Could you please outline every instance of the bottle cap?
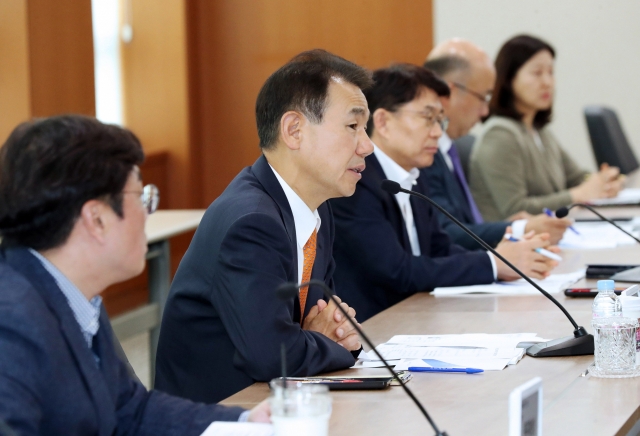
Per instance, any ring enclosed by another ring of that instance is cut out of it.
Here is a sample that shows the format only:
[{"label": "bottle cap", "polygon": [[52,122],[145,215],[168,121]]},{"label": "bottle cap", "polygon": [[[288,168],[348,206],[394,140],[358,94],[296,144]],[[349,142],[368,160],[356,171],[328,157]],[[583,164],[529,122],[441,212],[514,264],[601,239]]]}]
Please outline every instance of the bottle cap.
[{"label": "bottle cap", "polygon": [[597,287],[598,291],[610,290],[614,290],[615,288],[615,284],[614,280],[599,280],[597,283]]}]

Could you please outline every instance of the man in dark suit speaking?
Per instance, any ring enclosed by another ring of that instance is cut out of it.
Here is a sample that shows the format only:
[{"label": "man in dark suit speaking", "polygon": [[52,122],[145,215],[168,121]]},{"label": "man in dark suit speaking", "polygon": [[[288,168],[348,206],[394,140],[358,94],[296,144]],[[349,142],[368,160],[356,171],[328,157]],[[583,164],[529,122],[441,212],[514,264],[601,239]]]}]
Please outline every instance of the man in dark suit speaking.
[{"label": "man in dark suit speaking", "polygon": [[[572,220],[550,217],[542,213],[534,216],[524,212],[516,214],[505,221],[485,222],[471,194],[455,142],[459,138],[468,134],[471,128],[489,113],[488,105],[495,82],[495,69],[489,56],[480,48],[466,40],[456,38],[444,42],[433,49],[424,65],[447,82],[451,90],[451,95],[442,99],[445,115],[450,123],[438,141],[439,149],[434,157],[433,164],[422,169],[422,175],[427,181],[431,197],[459,220],[467,225],[487,243],[495,247],[502,239],[507,226],[511,226],[514,236],[519,237],[529,231],[549,233],[551,242],[557,244]],[[471,249],[477,249],[481,247],[457,226],[442,214],[439,214],[440,223],[455,243]]]},{"label": "man in dark suit speaking", "polygon": [[[489,283],[498,278],[506,280],[520,278],[511,269],[487,252],[467,250],[452,243],[438,223],[436,210],[427,203],[403,193],[392,195],[380,189],[381,180],[388,179],[397,182],[404,188],[428,195],[428,187],[418,168],[429,166],[438,149],[437,141],[445,123],[440,97],[449,95],[448,85],[424,67],[402,64],[374,71],[374,85],[365,93],[371,114],[368,131],[375,146],[374,153],[366,159],[367,169],[353,197],[330,200],[336,223],[336,239],[334,250],[337,267],[335,277],[340,294],[358,309],[358,318],[365,320],[416,292],[430,291],[439,286],[457,286]],[[527,274],[539,278],[546,276],[556,263],[532,250],[548,246],[547,235],[527,235],[524,241],[499,243],[497,250]]]},{"label": "man in dark suit speaking", "polygon": [[151,184],[143,188],[138,168],[144,157],[141,145],[133,134],[116,126],[107,126],[90,117],[62,116],[23,124],[14,130],[0,151],[0,234],[3,238],[0,253],[0,423],[6,424],[0,432],[8,435],[7,425],[18,435],[199,435],[214,421],[243,419],[269,421],[268,406],[265,402],[250,413],[238,408],[199,404],[145,388],[128,374],[125,364],[116,356],[112,329],[99,295],[108,286],[139,274],[143,271],[147,246],[144,228],[146,218],[157,206],[158,192]]},{"label": "man in dark suit speaking", "polygon": [[[283,302],[276,297],[275,290],[280,284],[318,279],[333,287],[333,262],[334,225],[327,199],[352,195],[365,167],[364,158],[372,152],[372,144],[365,131],[369,112],[362,90],[371,84],[370,72],[320,49],[299,54],[267,79],[256,100],[256,117],[262,155],[252,166],[244,169],[208,209],[177,271],[163,317],[157,359],[156,387],[170,393],[201,401],[218,401],[258,381],[267,381],[281,374],[281,344],[285,348],[288,376],[305,376],[349,367],[355,363],[354,353],[361,348],[357,334],[333,305],[324,302],[320,288],[302,288],[298,298]],[[352,316],[356,313],[345,304]]]}]

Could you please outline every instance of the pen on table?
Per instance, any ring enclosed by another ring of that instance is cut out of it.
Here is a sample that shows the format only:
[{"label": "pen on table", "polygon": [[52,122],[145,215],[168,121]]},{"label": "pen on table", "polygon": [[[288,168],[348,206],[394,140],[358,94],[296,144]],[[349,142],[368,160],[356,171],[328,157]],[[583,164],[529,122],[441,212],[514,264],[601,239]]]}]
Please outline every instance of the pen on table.
[{"label": "pen on table", "polygon": [[[544,208],[543,210],[546,215],[550,217],[555,217],[555,213],[549,209],[548,208]],[[567,227],[576,234],[579,235],[580,235],[580,233],[575,227],[571,226]]]},{"label": "pen on table", "polygon": [[422,372],[445,373],[463,373],[472,374],[484,372],[484,369],[470,368],[454,368],[432,367],[409,367],[408,370],[415,372]]},{"label": "pen on table", "polygon": [[[553,260],[560,261],[564,260],[560,256],[550,251],[543,248],[536,248],[534,251],[540,254]],[[505,233],[505,239],[506,239],[512,242],[519,242],[520,240],[507,233],[506,235]]]}]

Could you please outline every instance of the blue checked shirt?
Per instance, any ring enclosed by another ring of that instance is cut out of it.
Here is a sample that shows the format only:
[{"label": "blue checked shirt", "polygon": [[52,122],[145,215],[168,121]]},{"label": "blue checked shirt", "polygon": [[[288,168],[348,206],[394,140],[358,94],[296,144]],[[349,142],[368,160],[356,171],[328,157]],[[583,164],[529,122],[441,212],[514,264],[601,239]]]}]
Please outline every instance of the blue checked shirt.
[{"label": "blue checked shirt", "polygon": [[[61,291],[65,296],[90,350],[92,350],[92,341],[99,328],[99,318],[102,299],[99,295],[88,301],[81,292],[65,275],[43,256],[31,248],[30,252],[40,261],[43,266],[53,277]],[[238,420],[240,422],[247,422],[250,411],[247,410],[241,414]],[[94,354],[97,363],[99,364],[99,357]]]},{"label": "blue checked shirt", "polygon": [[[99,325],[100,308],[102,303],[102,298],[98,296],[88,300],[81,292],[65,275],[43,256],[32,248],[30,251],[41,263],[46,270],[52,275],[58,286],[66,298],[69,305],[88,345],[91,350],[93,338],[98,331]],[[98,362],[98,357],[94,356]]]}]

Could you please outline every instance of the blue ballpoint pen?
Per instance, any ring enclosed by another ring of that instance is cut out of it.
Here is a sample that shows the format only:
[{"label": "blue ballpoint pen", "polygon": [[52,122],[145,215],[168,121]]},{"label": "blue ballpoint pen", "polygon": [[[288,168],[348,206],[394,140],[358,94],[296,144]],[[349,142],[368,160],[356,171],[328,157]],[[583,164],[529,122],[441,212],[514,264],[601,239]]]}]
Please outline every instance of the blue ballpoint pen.
[{"label": "blue ballpoint pen", "polygon": [[[553,260],[559,261],[563,261],[562,257],[550,251],[543,248],[536,248],[534,251],[540,254]],[[520,240],[514,237],[510,234],[505,234],[505,239],[506,239],[512,242],[519,242]]]},{"label": "blue ballpoint pen", "polygon": [[474,374],[484,372],[484,369],[470,368],[454,368],[432,367],[409,367],[408,370],[415,372],[423,372],[446,373],[461,373]]},{"label": "blue ballpoint pen", "polygon": [[[548,208],[544,208],[543,210],[546,215],[550,217],[555,217],[555,213],[549,209]],[[580,232],[572,226],[569,226],[569,229],[575,233],[575,234],[580,235]]]}]

